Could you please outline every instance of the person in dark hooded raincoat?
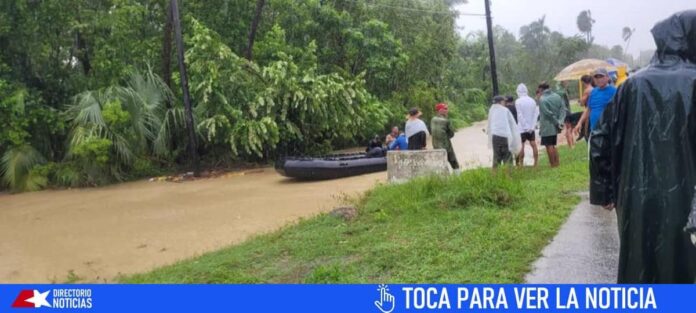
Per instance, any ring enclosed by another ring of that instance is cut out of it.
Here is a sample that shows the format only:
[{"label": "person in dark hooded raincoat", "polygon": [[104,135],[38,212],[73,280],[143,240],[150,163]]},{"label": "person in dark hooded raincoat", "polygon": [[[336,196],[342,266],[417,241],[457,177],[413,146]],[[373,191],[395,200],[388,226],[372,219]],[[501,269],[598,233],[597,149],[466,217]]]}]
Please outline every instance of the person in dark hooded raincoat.
[{"label": "person in dark hooded raincoat", "polygon": [[652,30],[657,47],[656,54],[648,67],[632,76],[619,89],[612,103],[608,105],[591,137],[590,188],[591,203],[616,208],[620,240],[618,283],[694,283],[696,279],[696,248],[691,243],[690,236],[685,230],[696,183],[696,9],[678,13],[656,24]]}]

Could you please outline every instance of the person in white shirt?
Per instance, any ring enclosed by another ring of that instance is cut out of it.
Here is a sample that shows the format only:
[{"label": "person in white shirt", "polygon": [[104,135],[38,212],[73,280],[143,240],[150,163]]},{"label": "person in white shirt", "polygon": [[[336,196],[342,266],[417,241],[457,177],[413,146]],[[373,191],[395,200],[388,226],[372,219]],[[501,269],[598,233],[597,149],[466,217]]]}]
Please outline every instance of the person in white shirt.
[{"label": "person in white shirt", "polygon": [[518,98],[515,103],[518,119],[518,127],[521,139],[521,148],[517,158],[517,163],[519,166],[523,166],[524,156],[524,143],[528,141],[533,151],[534,163],[535,168],[538,163],[538,149],[535,138],[535,129],[537,121],[539,117],[539,109],[534,99],[528,96],[528,88],[523,84],[519,84],[517,87],[517,92]]},{"label": "person in white shirt", "polygon": [[[516,122],[512,114],[509,109],[504,106],[505,98],[501,96],[495,96],[488,115],[488,136],[489,134],[488,146],[493,149],[493,170],[496,171],[497,167],[502,163],[512,165],[513,155],[519,153],[521,146],[521,140]],[[507,171],[511,172],[511,165]]]},{"label": "person in white shirt", "polygon": [[408,150],[425,150],[426,146],[427,136],[430,135],[427,128],[426,124],[420,119],[422,112],[417,108],[411,108],[409,111],[408,119],[405,125],[405,134],[408,140]]}]

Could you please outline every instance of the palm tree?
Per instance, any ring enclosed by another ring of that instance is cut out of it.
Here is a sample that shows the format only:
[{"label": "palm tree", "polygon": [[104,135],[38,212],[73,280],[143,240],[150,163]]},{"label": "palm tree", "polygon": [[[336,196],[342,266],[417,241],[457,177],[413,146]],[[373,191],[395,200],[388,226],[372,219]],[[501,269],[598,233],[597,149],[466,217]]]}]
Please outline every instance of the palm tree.
[{"label": "palm tree", "polygon": [[34,148],[31,145],[25,144],[20,146],[12,147],[4,153],[0,162],[0,173],[2,177],[2,182],[8,186],[14,191],[34,191],[39,190],[47,184],[47,180],[46,176],[31,170],[36,166],[46,163],[45,158]]},{"label": "palm tree", "polygon": [[549,28],[545,24],[545,16],[543,16],[538,20],[533,22],[520,28],[520,42],[526,47],[534,51],[544,50],[546,46],[551,33]]},{"label": "palm tree", "polygon": [[577,25],[580,32],[585,34],[587,43],[589,44],[593,43],[592,28],[595,21],[591,16],[591,10],[584,10],[586,11],[581,11],[577,18]]},{"label": "palm tree", "polygon": [[[10,147],[0,147],[3,151],[0,161],[0,187],[7,186],[13,191],[32,191],[41,189],[46,185],[47,181],[46,176],[34,170],[35,167],[46,163],[46,159],[35,147],[28,143],[21,144],[10,144]],[[3,105],[8,106],[14,112],[24,114],[26,106],[25,99],[28,92],[24,89],[19,89],[1,101]]]},{"label": "palm tree", "polygon": [[86,91],[77,95],[73,104],[69,106],[66,112],[68,120],[72,127],[69,138],[69,146],[68,159],[73,158],[75,149],[84,145],[88,145],[100,140],[107,140],[110,144],[113,155],[109,157],[109,167],[106,172],[100,168],[103,164],[90,164],[92,160],[81,160],[84,164],[80,164],[91,182],[99,182],[120,179],[120,170],[132,166],[137,158],[148,155],[168,156],[172,133],[183,124],[183,110],[180,106],[167,108],[167,102],[171,103],[172,94],[163,81],[150,69],[144,73],[132,73],[126,87],[112,86],[102,90]]},{"label": "palm tree", "polygon": [[631,29],[631,28],[627,26],[628,27],[624,27],[622,31],[622,37],[626,44],[624,48],[624,52],[627,52],[629,47],[631,38],[634,32],[635,32],[635,28]]}]

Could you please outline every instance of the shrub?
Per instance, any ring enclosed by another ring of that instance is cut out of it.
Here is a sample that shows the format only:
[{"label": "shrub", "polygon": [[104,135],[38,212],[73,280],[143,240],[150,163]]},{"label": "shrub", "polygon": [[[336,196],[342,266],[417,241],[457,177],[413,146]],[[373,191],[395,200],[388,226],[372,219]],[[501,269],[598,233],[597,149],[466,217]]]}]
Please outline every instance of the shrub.
[{"label": "shrub", "polygon": [[83,92],[76,96],[73,103],[67,110],[68,120],[72,128],[69,139],[69,149],[66,161],[70,164],[63,169],[60,185],[97,185],[123,180],[127,177],[137,177],[139,171],[135,171],[133,176],[127,174],[138,165],[140,171],[145,168],[140,164],[135,164],[140,160],[151,156],[174,157],[170,146],[173,134],[181,127],[183,114],[180,106],[171,106],[167,109],[167,102],[171,100],[171,92],[157,76],[150,70],[143,73],[132,73],[126,87],[116,86],[98,90]]},{"label": "shrub", "polygon": [[75,169],[80,173],[78,176],[80,180],[79,185],[98,185],[108,183],[114,178],[120,178],[120,174],[117,167],[110,164],[113,143],[108,139],[96,137],[89,137],[71,147],[70,156]]},{"label": "shrub", "polygon": [[26,144],[8,149],[2,157],[0,170],[2,175],[2,180],[12,191],[32,191],[39,190],[47,185],[46,171],[36,167],[45,163],[45,158],[35,149],[31,146]]}]

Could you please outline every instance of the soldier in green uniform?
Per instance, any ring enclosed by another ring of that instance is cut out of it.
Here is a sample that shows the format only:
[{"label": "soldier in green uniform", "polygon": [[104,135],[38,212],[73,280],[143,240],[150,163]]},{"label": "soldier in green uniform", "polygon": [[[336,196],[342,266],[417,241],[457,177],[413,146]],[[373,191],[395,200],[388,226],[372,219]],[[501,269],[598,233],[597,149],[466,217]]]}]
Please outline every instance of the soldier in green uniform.
[{"label": "soldier in green uniform", "polygon": [[438,103],[435,108],[437,115],[432,118],[431,123],[432,144],[434,149],[445,149],[447,152],[448,161],[454,170],[459,170],[459,165],[450,140],[454,135],[454,131],[448,118],[448,106],[444,103]]}]

